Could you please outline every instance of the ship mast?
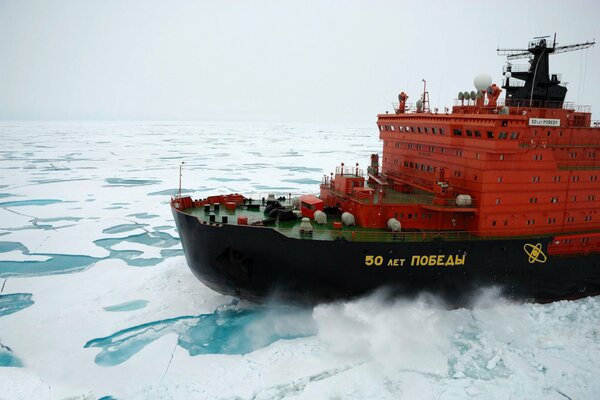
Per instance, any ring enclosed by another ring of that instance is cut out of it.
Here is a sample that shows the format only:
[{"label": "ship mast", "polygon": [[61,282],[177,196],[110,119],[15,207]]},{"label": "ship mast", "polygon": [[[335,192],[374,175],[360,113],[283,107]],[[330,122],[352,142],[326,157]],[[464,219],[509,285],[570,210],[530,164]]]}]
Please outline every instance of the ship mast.
[{"label": "ship mast", "polygon": [[[549,55],[589,48],[594,45],[596,41],[590,41],[583,43],[560,46],[556,46],[556,33],[551,46],[547,43],[548,36],[535,37],[529,44],[528,49],[497,49],[498,54],[507,56],[507,60],[529,58],[529,67],[525,68],[518,66],[513,66],[510,62],[504,69],[506,79],[502,87],[506,89],[507,105],[519,105],[533,107],[539,107],[562,108],[564,100],[566,96],[567,88],[560,85],[561,82],[558,75],[549,73]],[[510,77],[522,81],[511,86]]]}]

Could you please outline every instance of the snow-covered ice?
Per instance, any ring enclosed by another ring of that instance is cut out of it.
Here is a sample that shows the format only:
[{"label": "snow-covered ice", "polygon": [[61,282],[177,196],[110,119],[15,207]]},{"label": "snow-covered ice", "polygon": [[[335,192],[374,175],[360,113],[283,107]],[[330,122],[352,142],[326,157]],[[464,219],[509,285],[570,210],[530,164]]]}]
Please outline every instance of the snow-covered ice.
[{"label": "snow-covered ice", "polygon": [[0,129],[0,399],[65,398],[180,399],[344,399],[523,399],[595,399],[600,390],[600,297],[546,304],[514,304],[501,299],[493,289],[484,290],[469,309],[449,309],[432,297],[392,301],[377,293],[365,298],[302,309],[271,305],[259,307],[213,292],[197,280],[186,266],[168,204],[169,196],[178,191],[179,165],[183,164],[183,191],[197,197],[218,193],[239,192],[261,196],[270,191],[314,193],[322,177],[342,162],[367,164],[370,154],[382,150],[375,124],[364,126],[302,124],[216,123],[3,123]]}]

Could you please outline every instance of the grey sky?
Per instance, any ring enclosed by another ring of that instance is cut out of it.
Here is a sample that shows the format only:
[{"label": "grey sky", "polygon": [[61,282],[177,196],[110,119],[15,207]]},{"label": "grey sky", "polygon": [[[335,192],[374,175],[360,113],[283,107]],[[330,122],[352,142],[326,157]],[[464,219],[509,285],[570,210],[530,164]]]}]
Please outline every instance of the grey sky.
[{"label": "grey sky", "polygon": [[[302,1],[173,1],[85,0],[61,1],[0,0],[0,119],[135,119],[331,121],[372,122],[378,112],[386,112],[402,89],[415,101],[422,89],[421,79],[427,79],[432,106],[452,105],[458,91],[473,89],[473,76],[486,71],[500,84],[504,58],[496,55],[496,47],[524,47],[533,36],[557,34],[559,45],[600,39],[600,2],[594,1],[380,1],[376,0]],[[567,100],[592,106],[596,119],[600,119],[600,44],[591,49],[551,56],[551,71],[562,72],[564,81],[570,82]]]}]

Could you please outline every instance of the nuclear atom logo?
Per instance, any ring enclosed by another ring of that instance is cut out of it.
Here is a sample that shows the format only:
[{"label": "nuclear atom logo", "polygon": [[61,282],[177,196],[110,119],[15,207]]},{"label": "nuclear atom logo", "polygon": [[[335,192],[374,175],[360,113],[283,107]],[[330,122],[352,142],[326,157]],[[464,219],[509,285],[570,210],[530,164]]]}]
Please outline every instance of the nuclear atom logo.
[{"label": "nuclear atom logo", "polygon": [[524,250],[528,257],[529,263],[536,263],[534,262],[545,263],[547,260],[547,255],[543,252],[541,242],[534,245],[528,243],[524,245]]}]

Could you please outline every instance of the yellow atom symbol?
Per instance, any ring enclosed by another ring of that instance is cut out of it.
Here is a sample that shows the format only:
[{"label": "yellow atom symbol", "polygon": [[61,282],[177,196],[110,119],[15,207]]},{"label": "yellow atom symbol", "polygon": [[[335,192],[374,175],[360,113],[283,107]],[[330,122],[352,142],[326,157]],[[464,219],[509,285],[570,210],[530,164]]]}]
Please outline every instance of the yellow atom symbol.
[{"label": "yellow atom symbol", "polygon": [[538,243],[534,245],[528,243],[524,245],[524,250],[529,257],[528,261],[531,263],[537,262],[541,263],[545,263],[547,261],[547,257],[542,250],[542,244]]}]

